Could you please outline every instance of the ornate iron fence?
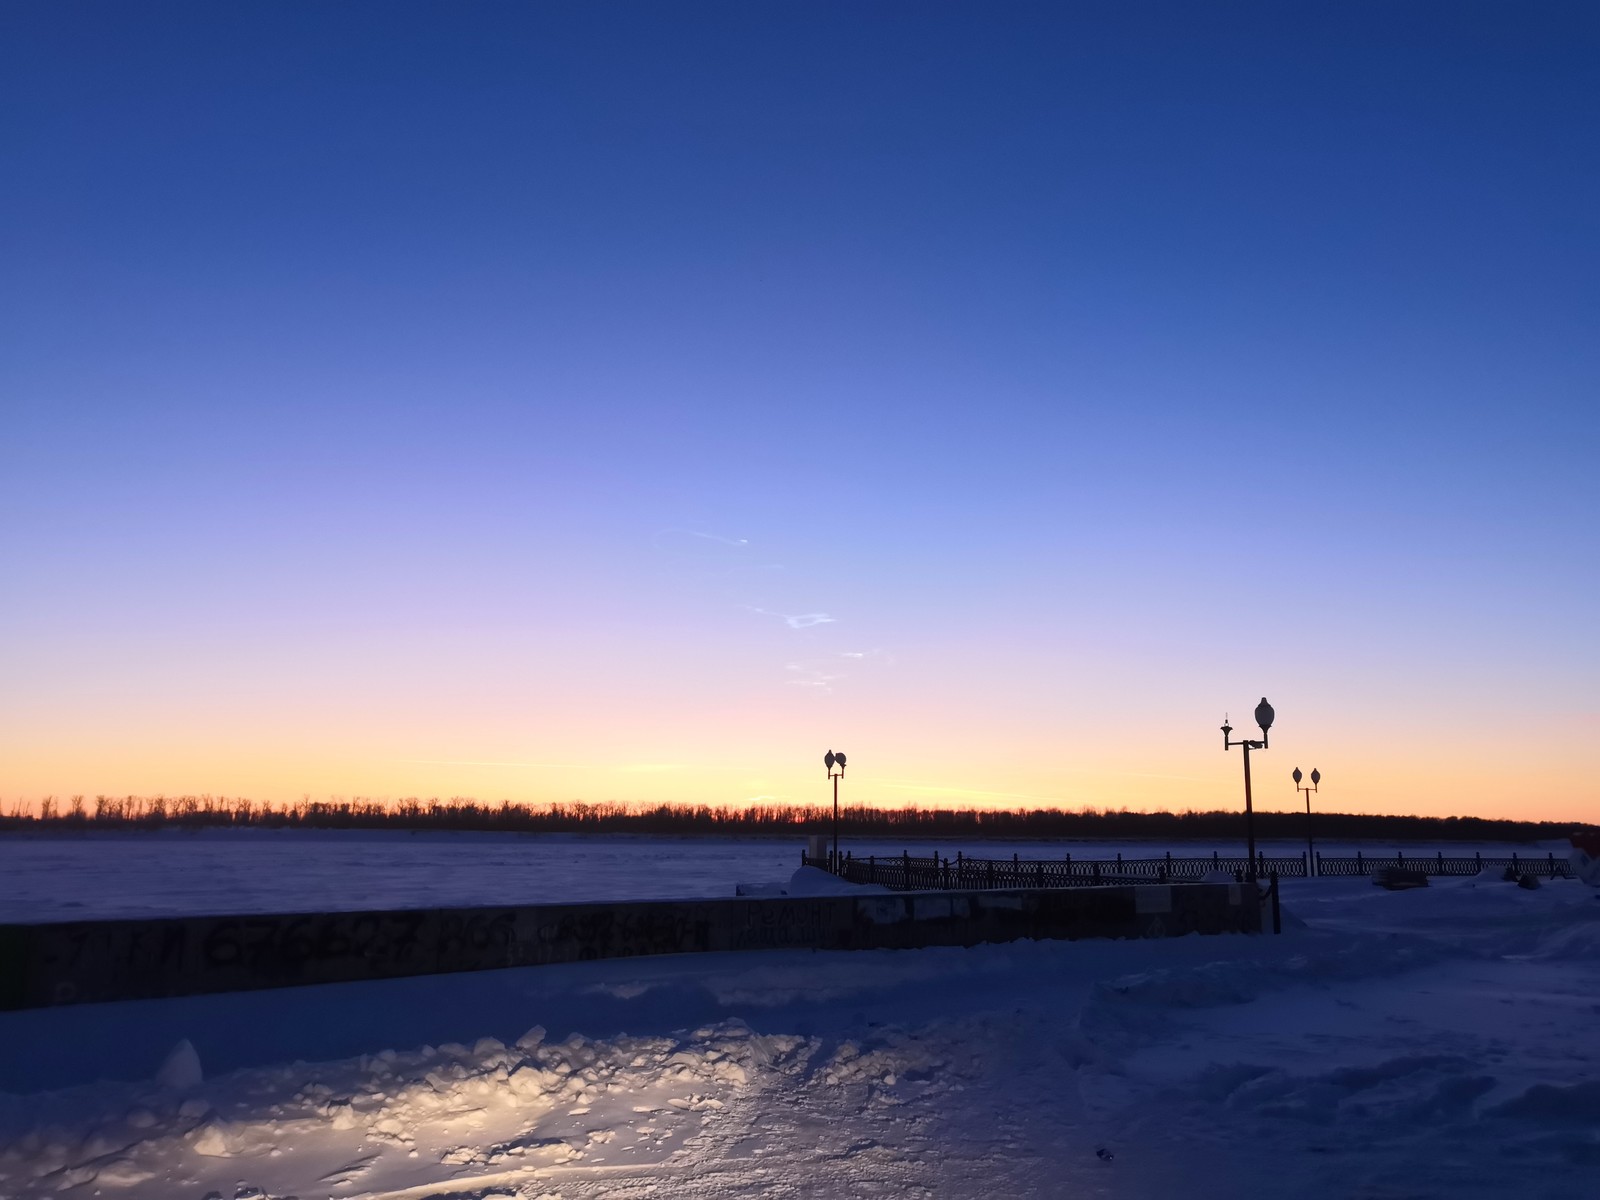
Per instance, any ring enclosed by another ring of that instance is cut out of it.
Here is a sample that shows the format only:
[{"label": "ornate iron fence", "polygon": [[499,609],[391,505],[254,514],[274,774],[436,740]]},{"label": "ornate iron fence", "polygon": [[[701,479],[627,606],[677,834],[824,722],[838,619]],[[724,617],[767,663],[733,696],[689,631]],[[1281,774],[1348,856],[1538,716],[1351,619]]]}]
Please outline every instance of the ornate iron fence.
[{"label": "ornate iron fence", "polygon": [[[1175,857],[1168,853],[1158,858],[1074,859],[1070,854],[1056,859],[978,859],[957,852],[954,857],[898,855],[856,857],[848,851],[838,860],[836,873],[850,882],[879,885],[895,890],[1059,888],[1136,883],[1195,882],[1217,871],[1241,878],[1250,870],[1247,856]],[[1304,852],[1296,856],[1258,855],[1255,866],[1256,877],[1303,878],[1311,876],[1368,876],[1382,868],[1397,867],[1420,871],[1431,876],[1465,876],[1512,867],[1519,873],[1551,878],[1571,878],[1568,860],[1549,854],[1544,857],[1446,857],[1441,853],[1408,857],[1398,850],[1394,856],[1323,856],[1319,851],[1311,861]],[[802,865],[835,871],[831,856],[813,858],[802,853]]]},{"label": "ornate iron fence", "polygon": [[[1241,876],[1249,870],[1247,857],[1214,855],[1208,858],[1175,858],[1169,854],[1152,858],[1074,859],[1069,855],[1059,859],[970,859],[959,851],[954,857],[898,855],[854,857],[852,852],[842,856],[836,873],[850,882],[877,884],[895,890],[1058,888],[1113,884],[1199,881],[1214,871]],[[1257,856],[1256,875],[1263,880],[1272,874],[1304,878],[1308,867],[1304,854],[1289,857]],[[814,858],[802,855],[802,864],[831,870],[829,857]]]},{"label": "ornate iron fence", "polygon": [[1484,857],[1477,853],[1470,857],[1447,857],[1442,854],[1406,856],[1398,850],[1393,856],[1367,856],[1360,852],[1352,856],[1326,856],[1318,852],[1316,856],[1316,874],[1324,876],[1368,876],[1383,868],[1399,868],[1418,871],[1430,876],[1473,876],[1483,871],[1502,872],[1509,868],[1518,874],[1547,878],[1573,878],[1569,859],[1549,853],[1542,857],[1517,855]]}]

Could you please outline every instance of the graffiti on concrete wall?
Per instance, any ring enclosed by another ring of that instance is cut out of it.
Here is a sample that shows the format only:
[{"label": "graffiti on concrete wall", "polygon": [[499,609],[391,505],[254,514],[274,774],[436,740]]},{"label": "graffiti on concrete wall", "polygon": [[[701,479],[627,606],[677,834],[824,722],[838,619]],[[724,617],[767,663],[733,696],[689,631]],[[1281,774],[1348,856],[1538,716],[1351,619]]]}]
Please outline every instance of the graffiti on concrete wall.
[{"label": "graffiti on concrete wall", "polygon": [[212,923],[204,932],[195,966],[202,971],[247,969],[252,972],[291,971],[311,963],[354,958],[373,965],[397,966],[419,965],[429,958],[421,941],[424,913],[385,913],[315,914],[283,916],[243,917]]},{"label": "graffiti on concrete wall", "polygon": [[704,906],[665,904],[583,906],[573,910],[554,908],[536,912],[526,962],[586,961],[600,958],[695,952],[711,949],[711,919],[696,910]]},{"label": "graffiti on concrete wall", "polygon": [[0,927],[0,1008],[166,996],[646,955],[785,948],[850,949],[972,944],[1018,938],[1144,937],[1260,930],[1259,912],[1222,885],[1195,884],[1137,894],[1129,887],[943,894],[936,898],[863,896],[672,901],[470,909],[228,916]]},{"label": "graffiti on concrete wall", "polygon": [[[746,905],[743,920],[735,923],[731,949],[742,950],[800,947],[814,948],[830,944],[826,936],[828,907],[818,901],[751,902]],[[833,911],[840,911],[836,904]]]}]

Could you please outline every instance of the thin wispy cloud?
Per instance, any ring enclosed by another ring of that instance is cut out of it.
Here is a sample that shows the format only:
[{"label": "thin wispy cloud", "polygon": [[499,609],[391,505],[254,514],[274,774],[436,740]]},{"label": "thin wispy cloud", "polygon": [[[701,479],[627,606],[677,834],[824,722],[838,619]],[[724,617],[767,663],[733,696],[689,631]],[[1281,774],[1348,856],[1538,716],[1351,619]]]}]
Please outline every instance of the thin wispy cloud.
[{"label": "thin wispy cloud", "polygon": [[703,530],[681,527],[670,527],[659,530],[651,536],[651,541],[660,548],[662,538],[685,537],[712,542],[741,549],[749,544],[749,538],[733,538]]},{"label": "thin wispy cloud", "polygon": [[870,660],[892,665],[893,660],[880,649],[875,648],[871,650],[831,652],[819,657],[787,662],[783,668],[791,677],[786,682],[791,686],[806,687],[822,692],[831,692],[834,681],[847,678],[848,674],[838,669],[841,663],[866,663]]},{"label": "thin wispy cloud", "polygon": [[749,538],[729,536],[701,528],[685,527],[669,527],[656,530],[649,538],[650,547],[659,559],[678,568],[710,576],[730,575],[736,571],[751,569],[751,544]]},{"label": "thin wispy cloud", "polygon": [[763,615],[774,617],[782,620],[792,629],[799,630],[823,624],[836,623],[836,619],[826,613],[818,612],[799,614],[788,614],[749,605],[743,605],[748,610]]},{"label": "thin wispy cloud", "polygon": [[844,677],[842,675],[825,672],[801,663],[793,662],[785,664],[785,670],[797,676],[786,681],[793,686],[817,688],[831,692],[831,682]]}]

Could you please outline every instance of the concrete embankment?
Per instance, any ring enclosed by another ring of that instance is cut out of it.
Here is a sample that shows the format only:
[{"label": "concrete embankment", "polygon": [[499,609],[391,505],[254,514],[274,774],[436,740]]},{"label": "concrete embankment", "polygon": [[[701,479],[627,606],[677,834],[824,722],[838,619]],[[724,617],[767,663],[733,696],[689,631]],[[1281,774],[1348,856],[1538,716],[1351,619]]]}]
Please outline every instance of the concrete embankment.
[{"label": "concrete embankment", "polygon": [[779,949],[839,950],[960,946],[1025,939],[1136,938],[1261,931],[1261,911],[1251,888],[1221,883],[1061,889],[722,899],[356,912],[298,913],[0,925],[0,1010],[248,990],[647,955]]}]

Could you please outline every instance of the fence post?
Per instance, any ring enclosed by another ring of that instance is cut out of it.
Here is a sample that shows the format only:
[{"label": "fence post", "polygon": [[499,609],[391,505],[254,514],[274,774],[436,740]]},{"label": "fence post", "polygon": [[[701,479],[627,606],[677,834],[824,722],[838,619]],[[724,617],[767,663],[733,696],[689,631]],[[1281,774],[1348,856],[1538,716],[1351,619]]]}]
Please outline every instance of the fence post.
[{"label": "fence post", "polygon": [[1092,863],[1092,880],[1095,885],[1099,885],[1100,881],[1100,867],[1098,861]]},{"label": "fence post", "polygon": [[1309,878],[1310,864],[1306,852],[1301,852],[1302,864],[1302,877]]},{"label": "fence post", "polygon": [[942,866],[942,887],[947,890],[950,888],[950,866],[948,857],[945,857]]},{"label": "fence post", "polygon": [[1314,865],[1315,867],[1315,873],[1318,878],[1322,875],[1322,852],[1316,852]]},{"label": "fence post", "polygon": [[911,869],[909,851],[903,851],[903,890],[911,890]]},{"label": "fence post", "polygon": [[985,874],[987,887],[994,888],[994,864],[993,860],[986,860],[986,867]]},{"label": "fence post", "polygon": [[1271,906],[1274,934],[1281,934],[1281,918],[1279,888],[1279,877],[1277,872],[1272,872],[1270,876]]},{"label": "fence post", "polygon": [[1219,851],[1214,850],[1213,855],[1214,869],[1219,865]]},{"label": "fence post", "polygon": [[1357,859],[1358,873],[1364,873],[1361,850],[1360,852],[1359,848],[1356,857]]}]

